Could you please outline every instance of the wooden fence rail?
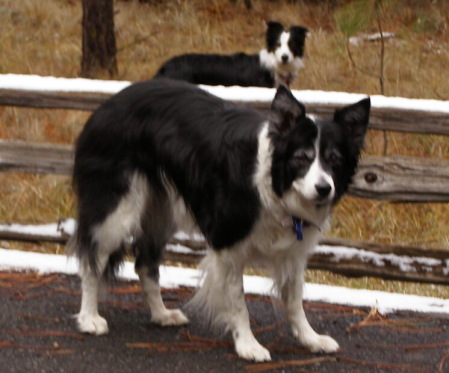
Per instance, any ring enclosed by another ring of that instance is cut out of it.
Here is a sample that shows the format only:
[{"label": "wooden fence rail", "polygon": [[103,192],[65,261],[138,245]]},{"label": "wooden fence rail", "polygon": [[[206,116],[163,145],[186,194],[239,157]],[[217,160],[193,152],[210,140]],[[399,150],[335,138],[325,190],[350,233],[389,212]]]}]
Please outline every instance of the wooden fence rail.
[{"label": "wooden fence rail", "polygon": [[[353,277],[364,276],[370,276],[395,280],[420,282],[424,283],[449,284],[449,266],[448,251],[444,250],[424,248],[386,245],[331,238],[324,238],[311,257],[307,268],[327,271]],[[64,220],[54,224],[54,231],[49,233],[48,224],[43,226],[29,225],[25,226],[16,224],[11,225],[5,224],[0,226],[0,239],[30,242],[47,242],[65,244],[71,233],[64,229]],[[206,249],[205,241],[197,236],[189,236],[181,232],[183,234],[175,234],[165,252],[165,260],[195,264],[205,255]]]},{"label": "wooden fence rail", "polygon": [[[350,276],[372,276],[400,280],[449,284],[449,249],[433,249],[422,247],[407,247],[325,238],[310,259],[309,268],[326,270]],[[349,191],[352,196],[398,202],[449,202],[449,160],[411,157],[396,157],[364,156]],[[73,149],[69,146],[58,146],[50,144],[34,144],[18,141],[0,141],[0,172],[70,175],[73,164]],[[417,109],[373,105],[370,125],[370,129],[428,134],[449,135],[449,110],[419,110],[419,101],[415,100]],[[113,93],[47,90],[43,91],[2,87],[0,74],[0,104],[24,107],[94,110]],[[205,241],[176,235],[167,251],[166,259],[195,263],[205,254]],[[68,237],[67,231],[48,235],[27,233],[13,225],[0,225],[0,239],[40,242],[52,242],[65,243]],[[208,89],[219,96],[231,92],[240,92],[225,98],[265,111],[269,109],[270,99],[247,101],[245,90],[233,91],[210,87]],[[309,114],[330,115],[342,102],[312,102],[305,102]],[[440,102],[439,108],[447,106]],[[39,82],[45,82],[45,78],[40,78]]]},{"label": "wooden fence rail", "polygon": [[[449,136],[449,113],[423,110],[412,110],[383,107],[378,108],[373,106],[370,118],[370,129],[415,133],[445,135]],[[87,92],[62,92],[2,89],[0,85],[0,105],[5,105],[25,107],[60,109],[71,109],[91,111],[96,109],[99,105],[109,98],[112,94]],[[336,108],[343,105],[334,103],[333,104],[318,102],[311,104],[306,104],[308,114],[331,116]],[[243,101],[239,96],[232,100],[247,105],[262,111],[268,110],[269,106],[269,101]],[[215,92],[211,88],[210,92]]]},{"label": "wooden fence rail", "polygon": [[[449,202],[449,160],[436,160],[411,157],[392,157],[364,156],[352,184],[349,189],[349,194],[358,197],[382,200],[385,199],[396,202]],[[73,159],[73,149],[69,146],[57,146],[49,144],[34,144],[17,141],[0,141],[0,171],[28,173],[71,175]]]}]

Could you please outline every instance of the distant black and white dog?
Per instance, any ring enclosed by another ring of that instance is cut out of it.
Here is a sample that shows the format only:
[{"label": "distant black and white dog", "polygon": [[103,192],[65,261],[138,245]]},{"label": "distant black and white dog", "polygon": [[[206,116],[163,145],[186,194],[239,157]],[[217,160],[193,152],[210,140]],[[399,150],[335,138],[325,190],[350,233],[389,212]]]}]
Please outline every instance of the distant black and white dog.
[{"label": "distant black and white dog", "polygon": [[151,310],[152,321],[161,325],[181,325],[189,321],[180,310],[169,310],[163,305],[159,285],[159,265],[164,247],[176,230],[191,231],[195,229],[203,234],[209,247],[207,255],[203,262],[204,279],[192,301],[192,305],[204,311],[212,322],[223,326],[232,333],[237,353],[241,358],[258,361],[270,360],[270,352],[259,344],[252,333],[243,290],[243,271],[246,265],[262,265],[271,272],[294,335],[301,344],[313,351],[331,353],[338,349],[338,344],[330,337],[317,334],[307,322],[302,303],[303,277],[308,257],[320,238],[320,232],[326,227],[331,209],[346,191],[356,169],[370,113],[370,98],[337,110],[332,120],[315,119],[306,115],[305,109],[284,85],[278,88],[269,115],[222,100],[188,83],[157,79],[131,85],[107,101],[90,117],[75,145],[74,185],[78,196],[78,228],[68,247],[80,260],[82,284],[82,302],[77,321],[80,331],[100,335],[108,332],[107,321],[99,315],[97,308],[99,285],[103,276],[115,269],[129,245],[136,258],[135,267],[140,279],[144,297]]},{"label": "distant black and white dog", "polygon": [[233,86],[233,85],[246,86],[276,87],[282,84],[289,87],[297,75],[299,70],[304,66],[302,58],[304,53],[305,38],[308,30],[301,26],[293,26],[286,30],[279,22],[268,22],[266,34],[266,49],[261,50],[258,54],[249,55],[244,53],[239,53],[231,55],[209,54],[186,54],[175,57],[164,63],[155,76],[185,81],[195,84]]}]

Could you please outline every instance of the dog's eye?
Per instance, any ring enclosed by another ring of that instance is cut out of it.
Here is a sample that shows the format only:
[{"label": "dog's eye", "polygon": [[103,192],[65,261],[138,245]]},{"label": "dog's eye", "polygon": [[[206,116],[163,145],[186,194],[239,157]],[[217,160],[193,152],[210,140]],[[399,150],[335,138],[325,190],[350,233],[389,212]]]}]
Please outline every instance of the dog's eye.
[{"label": "dog's eye", "polygon": [[313,160],[314,156],[313,152],[309,152],[303,151],[305,152],[296,152],[293,156],[291,160],[292,165],[295,167],[301,167],[309,165]]},{"label": "dog's eye", "polygon": [[281,43],[279,42],[276,43],[276,48],[279,48],[281,45]]},{"label": "dog's eye", "polygon": [[341,154],[336,151],[332,151],[328,153],[326,157],[327,162],[328,162],[333,165],[337,165],[341,163],[342,159],[342,158]]}]

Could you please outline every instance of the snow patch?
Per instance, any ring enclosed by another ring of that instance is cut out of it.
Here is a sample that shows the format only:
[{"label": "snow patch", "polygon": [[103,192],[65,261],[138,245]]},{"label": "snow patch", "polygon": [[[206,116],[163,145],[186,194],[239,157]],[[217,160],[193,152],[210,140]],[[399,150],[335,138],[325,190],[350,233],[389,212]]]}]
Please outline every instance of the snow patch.
[{"label": "snow patch", "polygon": [[396,33],[386,32],[381,33],[375,33],[367,35],[356,36],[352,37],[349,38],[349,42],[353,45],[358,46],[361,42],[366,41],[371,42],[380,41],[383,37],[384,41],[386,39],[390,39],[396,37]]},{"label": "snow patch", "polygon": [[80,78],[73,79],[54,77],[49,76],[45,77],[37,75],[5,74],[0,76],[0,89],[8,89],[34,91],[44,91],[51,92],[55,91],[64,92],[81,92],[114,94],[123,89],[132,83],[127,81],[99,80]]},{"label": "snow patch", "polygon": [[[417,272],[416,267],[419,266],[424,271],[432,272],[432,267],[443,265],[443,275],[449,275],[449,259],[444,261],[439,259],[423,257],[414,257],[399,255],[391,253],[387,254],[376,253],[361,249],[338,246],[318,245],[314,253],[330,256],[332,262],[337,263],[341,261],[356,259],[365,263],[371,263],[378,267],[385,267],[386,263],[396,267],[403,272]],[[52,237],[57,238],[73,235],[76,227],[76,219],[68,218],[55,223],[39,225],[4,224],[0,226],[0,231],[7,232],[24,234],[32,236]],[[203,235],[197,233],[189,234],[182,231],[175,232],[174,238],[182,243],[167,245],[167,250],[171,251],[175,253],[186,254],[201,255],[205,254],[205,250],[194,250],[182,244],[184,242],[194,242],[200,244],[205,243]]]},{"label": "snow patch", "polygon": [[445,275],[449,275],[449,260],[448,258],[445,262],[445,268],[443,268],[443,274]]},{"label": "snow patch", "polygon": [[[0,74],[0,89],[39,91],[54,92],[76,92],[81,93],[86,92],[95,93],[114,94],[133,83],[125,81],[108,81],[79,78],[74,79],[51,77],[44,77],[36,75]],[[371,98],[372,107],[377,108],[410,110],[417,111],[426,111],[442,113],[449,113],[449,101],[445,101],[422,99],[412,99],[397,97],[388,97],[374,94]],[[275,93],[275,89],[254,87],[247,87],[199,86],[205,90],[224,99],[240,102],[250,102],[271,103]],[[320,91],[308,90],[294,90],[293,93],[297,99],[307,105],[349,105],[364,98],[368,95],[353,93]]]},{"label": "snow patch", "polygon": [[205,241],[203,235],[196,233],[189,234],[185,232],[181,231],[179,231],[174,234],[174,238],[179,240],[182,241],[191,241],[201,243]]},{"label": "snow patch", "polygon": [[423,266],[427,271],[432,272],[431,267],[442,265],[442,261],[438,259],[422,257],[416,257],[402,256],[394,254],[383,254],[371,252],[361,249],[333,246],[319,245],[315,250],[316,253],[334,256],[330,261],[339,262],[342,260],[348,260],[356,258],[365,263],[372,263],[376,266],[380,267],[384,267],[387,262],[394,266],[399,268],[403,272],[417,272],[413,264]]},{"label": "snow patch", "polygon": [[8,232],[39,237],[39,236],[46,237],[50,237],[59,238],[65,235],[69,236],[73,234],[75,230],[76,224],[76,220],[71,218],[69,219],[64,219],[54,223],[42,224],[37,225],[35,224],[24,225],[22,224],[0,224],[0,231],[4,232]]},{"label": "snow patch", "polygon": [[191,254],[200,256],[205,255],[206,251],[204,250],[193,250],[190,248],[180,244],[169,244],[166,246],[166,250],[167,250],[174,253],[185,254]]},{"label": "snow patch", "polygon": [[50,224],[36,225],[9,224],[0,224],[0,230],[7,232],[15,232],[21,234],[25,234],[37,236],[52,236],[59,237],[60,235],[58,232],[58,223],[48,223]]},{"label": "snow patch", "polygon": [[[444,313],[449,314],[449,300],[430,297],[425,297],[376,291],[352,289],[341,287],[306,283],[304,290],[304,300],[309,301],[317,301],[359,307],[377,307],[383,313],[404,310],[431,313]],[[78,270],[77,260],[64,256],[0,249],[0,270],[33,271],[40,273],[57,273],[76,274]],[[194,287],[198,285],[201,273],[195,269],[161,266],[160,271],[160,282],[162,287],[169,288],[176,288],[182,286]],[[273,286],[271,279],[258,276],[244,276],[244,288],[247,293],[269,295]],[[119,273],[119,277],[126,280],[137,280],[137,276],[134,271],[134,265],[130,262],[125,262]]]}]

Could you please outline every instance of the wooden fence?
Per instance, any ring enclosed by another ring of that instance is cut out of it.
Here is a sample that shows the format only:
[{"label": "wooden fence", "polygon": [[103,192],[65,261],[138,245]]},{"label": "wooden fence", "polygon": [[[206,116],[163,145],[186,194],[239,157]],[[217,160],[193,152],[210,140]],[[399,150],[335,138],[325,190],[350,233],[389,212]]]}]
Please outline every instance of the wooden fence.
[{"label": "wooden fence", "polygon": [[[435,283],[449,284],[449,249],[438,249],[398,246],[325,238],[309,261],[309,268],[326,270],[350,276],[375,276],[390,279]],[[387,156],[364,156],[354,181],[349,190],[349,194],[358,197],[399,202],[428,202],[449,203],[449,160],[409,157]],[[0,141],[0,171],[5,172],[70,175],[73,161],[72,147],[47,144],[34,144],[17,141]],[[431,108],[424,104],[424,109],[381,105],[376,106],[374,98],[370,125],[372,129],[428,134],[449,135],[449,102],[447,111]],[[93,110],[113,93],[67,91],[62,89],[42,90],[2,87],[0,74],[0,105],[7,105],[24,107]],[[176,235],[167,251],[166,259],[187,262],[197,262],[205,253],[205,244],[203,240]],[[254,88],[207,88],[213,93],[226,98],[230,95],[232,100],[264,111],[268,110],[273,90],[257,90],[265,94],[265,99],[250,100]],[[3,224],[0,228],[0,239],[31,241],[47,241],[64,243],[68,237],[67,232],[57,232],[51,235],[24,233],[14,225]],[[330,115],[342,102],[305,100],[308,113]],[[438,102],[437,107],[446,107],[445,102]],[[411,100],[415,106],[420,104],[421,100]]]}]

